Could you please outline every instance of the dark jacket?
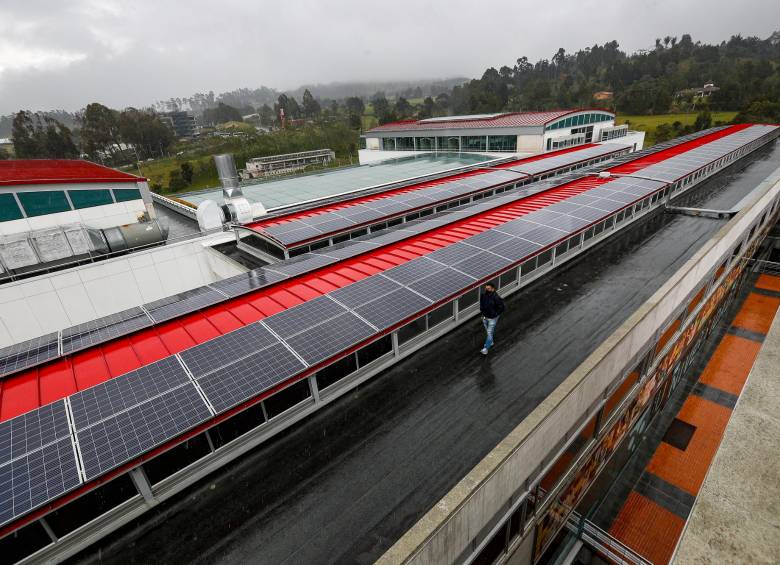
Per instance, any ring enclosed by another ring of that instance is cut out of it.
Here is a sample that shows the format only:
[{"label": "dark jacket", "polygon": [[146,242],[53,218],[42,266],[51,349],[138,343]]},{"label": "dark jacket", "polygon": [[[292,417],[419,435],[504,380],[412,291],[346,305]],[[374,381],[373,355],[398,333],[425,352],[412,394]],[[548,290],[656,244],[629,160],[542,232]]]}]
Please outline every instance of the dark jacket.
[{"label": "dark jacket", "polygon": [[480,311],[483,316],[490,319],[495,318],[502,314],[506,308],[503,300],[496,291],[490,293],[486,292],[482,292],[480,299]]}]

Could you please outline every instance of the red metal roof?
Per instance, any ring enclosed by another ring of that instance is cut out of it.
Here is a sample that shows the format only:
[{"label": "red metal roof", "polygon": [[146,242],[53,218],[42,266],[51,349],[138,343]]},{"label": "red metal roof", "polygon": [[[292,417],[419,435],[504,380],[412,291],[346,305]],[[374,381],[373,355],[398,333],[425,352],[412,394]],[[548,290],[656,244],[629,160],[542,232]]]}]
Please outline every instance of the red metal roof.
[{"label": "red metal roof", "polygon": [[543,111],[539,112],[522,112],[504,113],[486,117],[476,117],[472,119],[460,119],[456,116],[446,120],[406,120],[389,123],[377,126],[367,131],[366,133],[378,132],[407,131],[415,130],[419,131],[449,129],[497,128],[505,127],[542,126],[549,122],[570,114],[589,111],[599,111],[614,114],[608,110],[597,108],[586,108],[584,109]]},{"label": "red metal roof", "polygon": [[83,160],[45,159],[15,159],[11,160],[0,161],[0,186],[7,185],[42,184],[83,183],[116,182],[137,182],[146,180],[137,176]]},{"label": "red metal roof", "polygon": [[[534,211],[584,192],[609,180],[593,176],[589,176],[480,214],[302,275],[132,334],[9,376],[0,382],[0,421],[4,421],[191,347],[372,275],[383,271]],[[621,166],[639,168],[665,159],[733,133],[748,126],[731,126],[725,129],[639,159],[637,163],[631,163]],[[267,396],[276,391],[277,387],[262,396]],[[300,379],[303,375],[299,375],[290,380]]]}]

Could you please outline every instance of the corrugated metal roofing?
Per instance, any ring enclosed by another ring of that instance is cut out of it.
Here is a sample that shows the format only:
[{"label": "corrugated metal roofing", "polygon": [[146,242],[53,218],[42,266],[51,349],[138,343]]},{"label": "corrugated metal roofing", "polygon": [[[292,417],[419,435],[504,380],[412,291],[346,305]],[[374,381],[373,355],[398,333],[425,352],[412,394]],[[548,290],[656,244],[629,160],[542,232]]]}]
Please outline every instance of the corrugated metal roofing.
[{"label": "corrugated metal roofing", "polygon": [[[79,391],[123,374],[311,299],[376,273],[383,271],[534,211],[584,192],[609,180],[596,177],[586,177],[484,213],[366,253],[257,291],[103,344],[8,377],[0,383],[0,421],[6,420]],[[640,159],[646,166],[741,130],[748,126],[733,126],[661,152],[664,156],[650,155]]]},{"label": "corrugated metal roofing", "polygon": [[147,179],[83,160],[43,159],[17,160],[10,160],[0,161],[0,185],[49,184],[76,183],[125,182],[135,182],[143,181]]},{"label": "corrugated metal roofing", "polygon": [[420,121],[406,120],[380,125],[370,129],[365,133],[381,132],[427,130],[492,128],[510,127],[541,126],[566,115],[587,111],[596,111],[613,113],[606,110],[598,109],[577,109],[573,110],[563,110],[532,112],[519,112],[499,114],[493,117],[481,117],[473,119],[460,119],[454,118],[450,120],[434,121]]}]

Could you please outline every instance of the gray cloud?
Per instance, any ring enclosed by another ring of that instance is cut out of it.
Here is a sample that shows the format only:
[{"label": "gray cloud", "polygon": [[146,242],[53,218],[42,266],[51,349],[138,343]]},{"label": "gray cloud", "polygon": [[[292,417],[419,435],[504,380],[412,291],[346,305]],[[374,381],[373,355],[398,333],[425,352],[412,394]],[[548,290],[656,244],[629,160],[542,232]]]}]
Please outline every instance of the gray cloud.
[{"label": "gray cloud", "polygon": [[780,21],[780,4],[774,0],[711,0],[705,4],[672,0],[636,0],[614,3],[592,0],[561,0],[546,3],[522,0],[474,0],[369,2],[365,0],[302,0],[283,2],[236,0],[175,2],[171,0],[25,0],[0,0],[0,114],[23,108],[75,110],[94,100],[116,107],[147,105],[156,100],[210,90],[219,91],[264,85],[282,89],[309,83],[354,80],[382,80],[478,76],[489,66],[511,65],[522,54],[533,60],[551,56],[560,46],[569,51],[615,39],[627,50],[652,47],[655,37],[690,33],[696,41],[717,42],[733,34],[768,36]]}]

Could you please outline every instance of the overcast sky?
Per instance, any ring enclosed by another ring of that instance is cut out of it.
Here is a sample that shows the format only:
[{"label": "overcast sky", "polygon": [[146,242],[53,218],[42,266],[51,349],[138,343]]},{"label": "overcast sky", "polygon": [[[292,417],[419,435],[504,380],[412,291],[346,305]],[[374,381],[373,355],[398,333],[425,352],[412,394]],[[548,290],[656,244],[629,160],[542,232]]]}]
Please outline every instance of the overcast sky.
[{"label": "overcast sky", "polygon": [[0,115],[24,109],[79,109],[94,100],[118,108],[130,105],[143,106],[162,99],[212,90],[216,92],[263,85],[280,89],[293,88],[305,83],[357,80],[440,78],[480,75],[489,66],[511,65],[521,55],[533,60],[551,56],[560,46],[569,51],[615,39],[628,51],[651,47],[656,37],[690,33],[696,41],[718,42],[733,34],[766,36],[780,26],[780,0],[708,0],[701,2],[678,0],[557,0],[549,2],[517,0],[284,0],[186,0],[0,0]]}]

